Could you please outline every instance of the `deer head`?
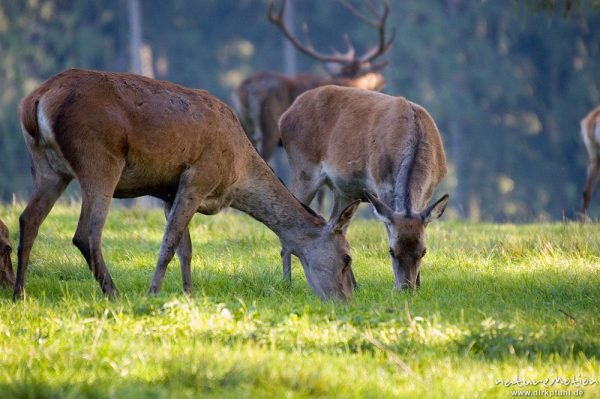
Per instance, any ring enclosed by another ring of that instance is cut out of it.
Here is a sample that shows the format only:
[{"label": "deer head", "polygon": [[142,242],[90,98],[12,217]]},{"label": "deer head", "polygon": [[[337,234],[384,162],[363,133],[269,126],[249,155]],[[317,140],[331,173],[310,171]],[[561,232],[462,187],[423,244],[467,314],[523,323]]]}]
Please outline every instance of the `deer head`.
[{"label": "deer head", "polygon": [[[338,214],[332,218],[318,234],[312,237],[309,243],[296,253],[300,259],[309,285],[316,295],[323,299],[348,300],[352,298],[353,283],[352,276],[352,260],[347,242],[343,233],[344,229],[360,205],[360,201],[354,201]],[[333,269],[331,265],[338,265]]]},{"label": "deer head", "polygon": [[376,216],[385,223],[389,241],[389,251],[394,272],[396,289],[418,288],[420,284],[420,263],[426,252],[424,234],[426,225],[442,216],[449,198],[448,193],[420,213],[407,215],[403,213],[396,212],[381,200],[373,193],[365,191],[365,195],[374,208]]}]

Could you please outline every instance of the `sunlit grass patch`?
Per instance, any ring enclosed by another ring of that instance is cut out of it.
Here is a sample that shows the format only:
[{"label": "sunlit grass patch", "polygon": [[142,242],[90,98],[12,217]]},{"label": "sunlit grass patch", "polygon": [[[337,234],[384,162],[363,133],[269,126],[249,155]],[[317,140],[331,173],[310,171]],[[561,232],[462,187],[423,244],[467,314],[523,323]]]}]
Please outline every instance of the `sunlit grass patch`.
[{"label": "sunlit grass patch", "polygon": [[[383,225],[371,220],[355,220],[348,231],[359,288],[351,304],[321,303],[308,288],[300,264],[294,260],[292,283],[283,282],[277,236],[245,215],[229,211],[213,217],[196,215],[190,228],[193,244],[193,295],[183,296],[178,261],[170,263],[162,294],[150,297],[145,294],[154,269],[165,223],[161,210],[112,208],[104,233],[104,254],[121,295],[114,302],[104,299],[83,258],[71,243],[80,209],[75,205],[57,205],[43,225],[31,256],[25,301],[13,304],[11,289],[0,289],[0,397],[374,397],[508,397],[518,386],[504,386],[517,378],[533,381],[557,377],[599,379],[600,329],[600,227],[593,224],[498,225],[445,222],[431,224],[427,233],[428,254],[423,261],[422,287],[416,294],[395,291]],[[18,217],[22,205],[0,208],[0,217],[7,222],[16,248]],[[586,398],[600,395],[598,384],[582,387]]]}]

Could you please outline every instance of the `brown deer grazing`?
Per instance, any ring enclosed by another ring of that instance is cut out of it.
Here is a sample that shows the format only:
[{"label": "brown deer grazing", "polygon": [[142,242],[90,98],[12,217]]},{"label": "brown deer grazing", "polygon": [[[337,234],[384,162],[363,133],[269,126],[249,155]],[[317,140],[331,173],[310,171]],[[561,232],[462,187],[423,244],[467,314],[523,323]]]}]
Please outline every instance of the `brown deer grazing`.
[{"label": "brown deer grazing", "polygon": [[388,65],[387,61],[372,63],[375,59],[387,52],[390,48],[395,36],[395,30],[387,41],[385,24],[390,10],[386,1],[382,12],[378,11],[371,1],[364,1],[367,7],[376,19],[372,19],[359,12],[354,6],[344,0],[338,0],[362,21],[378,31],[379,40],[377,45],[362,55],[357,55],[353,45],[347,35],[343,36],[348,44],[348,51],[343,54],[338,53],[326,54],[316,51],[307,37],[305,44],[293,35],[283,22],[283,14],[287,2],[283,0],[279,12],[275,13],[273,2],[269,7],[268,18],[299,51],[323,63],[331,76],[321,76],[313,74],[301,74],[290,78],[274,72],[258,72],[244,80],[233,95],[234,104],[246,133],[263,158],[269,161],[277,147],[281,142],[278,126],[278,120],[283,113],[292,103],[297,96],[310,89],[330,84],[355,87],[379,91],[384,87],[384,77],[380,72]]},{"label": "brown deer grazing", "polygon": [[10,242],[9,231],[6,225],[0,219],[0,287],[7,286],[12,286],[14,283],[14,277],[11,259],[10,254],[11,256],[12,247]]},{"label": "brown deer grazing", "polygon": [[580,123],[581,128],[580,133],[584,143],[587,153],[587,175],[583,193],[582,215],[586,215],[594,189],[600,176],[600,105],[584,117]]},{"label": "brown deer grazing", "polygon": [[351,204],[328,223],[293,197],[253,148],[231,109],[207,92],[130,74],[69,69],[49,79],[22,101],[20,112],[23,134],[32,159],[34,186],[32,196],[20,219],[20,238],[15,299],[22,296],[29,255],[40,225],[70,180],[76,179],[81,187],[82,204],[79,222],[73,241],[83,255],[105,295],[113,297],[116,290],[102,255],[101,236],[112,197],[123,198],[151,195],[165,201],[168,215],[155,272],[149,290],[150,294],[159,292],[167,266],[177,249],[182,264],[184,288],[189,291],[191,248],[188,224],[195,212],[212,215],[229,206],[245,212],[265,224],[277,234],[284,247],[300,258],[309,286],[322,299],[350,299],[352,294],[351,258],[342,230],[359,204]]},{"label": "brown deer grazing", "polygon": [[[289,158],[291,170],[291,192],[307,205],[322,185],[328,185],[334,193],[333,214],[356,199],[372,202],[376,215],[386,224],[396,288],[418,287],[420,283],[420,263],[425,253],[424,228],[432,221],[440,217],[445,209],[449,196],[445,195],[433,204],[427,207],[434,190],[446,172],[446,158],[440,134],[432,118],[424,108],[405,99],[359,89],[334,86],[327,86],[311,90],[301,95],[281,118],[280,123],[283,144]],[[284,253],[284,271],[290,267],[290,255]]]}]

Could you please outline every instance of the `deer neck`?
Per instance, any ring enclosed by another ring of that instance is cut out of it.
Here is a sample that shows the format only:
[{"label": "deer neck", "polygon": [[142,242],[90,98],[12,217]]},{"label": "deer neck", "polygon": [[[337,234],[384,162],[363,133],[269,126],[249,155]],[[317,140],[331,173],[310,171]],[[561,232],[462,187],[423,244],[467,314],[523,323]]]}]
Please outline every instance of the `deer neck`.
[{"label": "deer neck", "polygon": [[240,186],[231,206],[250,215],[271,229],[280,239],[284,247],[296,254],[300,252],[305,244],[304,238],[310,235],[316,235],[326,223],[323,218],[302,205],[286,188],[282,182],[278,179],[270,168],[257,154],[253,159],[248,173]]},{"label": "deer neck", "polygon": [[375,91],[379,91],[383,88],[384,84],[384,79],[382,75],[378,73],[373,72],[369,72],[352,79],[348,79],[347,85],[352,87],[369,90]]}]

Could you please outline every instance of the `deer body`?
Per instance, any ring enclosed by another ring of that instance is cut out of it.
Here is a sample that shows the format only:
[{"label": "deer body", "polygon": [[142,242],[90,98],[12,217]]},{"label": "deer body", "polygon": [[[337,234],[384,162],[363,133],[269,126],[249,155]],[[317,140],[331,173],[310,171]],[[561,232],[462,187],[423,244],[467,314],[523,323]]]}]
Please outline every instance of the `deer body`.
[{"label": "deer body", "polygon": [[405,99],[353,88],[326,86],[308,91],[299,97],[280,120],[282,139],[291,166],[291,192],[304,203],[309,204],[320,186],[328,185],[334,193],[334,213],[353,200],[370,201],[386,225],[397,288],[419,285],[419,263],[425,251],[424,230],[427,223],[441,215],[447,203],[447,194],[428,209],[427,205],[437,185],[446,174],[446,160],[442,141],[434,121],[424,108]]},{"label": "deer body", "polygon": [[12,247],[10,241],[9,231],[6,225],[0,219],[0,287],[7,285],[11,287],[14,283],[14,277],[12,265],[10,255],[11,255]]},{"label": "deer body", "polygon": [[185,291],[190,291],[191,242],[187,225],[194,213],[213,214],[228,206],[244,211],[270,227],[286,246],[291,246],[303,263],[310,287],[322,298],[349,298],[351,294],[351,272],[347,245],[339,230],[356,207],[350,207],[340,217],[328,224],[319,216],[310,212],[294,199],[252,147],[233,112],[224,104],[206,92],[130,74],[71,69],[54,76],[25,98],[21,105],[21,120],[25,141],[31,156],[34,185],[32,196],[20,219],[21,228],[15,298],[22,295],[29,254],[40,225],[70,180],[77,179],[81,187],[82,205],[79,223],[73,241],[82,253],[106,295],[113,296],[117,292],[101,253],[101,235],[112,197],[126,198],[144,195],[152,195],[165,201],[167,221],[155,273],[149,291],[158,293],[168,264],[177,250],[180,260]]},{"label": "deer body", "polygon": [[592,194],[596,186],[600,173],[600,105],[584,117],[580,123],[580,133],[586,149],[587,157],[587,172],[586,181],[584,186],[583,197],[582,214],[586,214],[591,200]]}]

